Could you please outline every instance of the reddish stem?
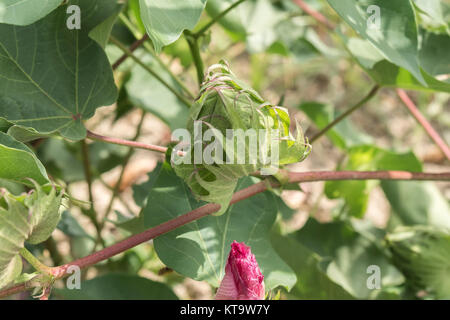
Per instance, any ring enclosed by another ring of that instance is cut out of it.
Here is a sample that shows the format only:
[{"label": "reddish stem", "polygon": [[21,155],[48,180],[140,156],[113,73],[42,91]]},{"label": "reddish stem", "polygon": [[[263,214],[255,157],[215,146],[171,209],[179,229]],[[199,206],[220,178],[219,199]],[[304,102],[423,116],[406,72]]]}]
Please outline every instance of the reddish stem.
[{"label": "reddish stem", "polygon": [[152,151],[154,151],[162,153],[166,153],[167,149],[168,148],[160,146],[133,141],[120,139],[118,138],[108,137],[97,134],[90,131],[87,131],[87,136],[89,139],[107,142],[109,143],[127,146],[135,148],[144,149]]},{"label": "reddish stem", "polygon": [[[142,38],[134,42],[129,48],[130,52],[133,52],[142,44],[148,39],[148,35],[146,33]],[[123,54],[112,66],[113,71],[114,70],[118,68],[128,57],[128,55],[127,54]]]},{"label": "reddish stem", "polygon": [[[57,278],[61,278],[65,276],[68,267],[75,264],[81,268],[85,268],[123,252],[140,244],[196,220],[216,212],[220,209],[220,205],[216,204],[208,204],[138,234],[130,237],[104,249],[68,264],[52,268],[53,275]],[[366,180],[370,179],[385,180],[439,180],[450,181],[450,172],[440,173],[429,173],[398,171],[378,171],[372,172],[344,171],[332,172],[328,171],[308,172],[287,172],[282,172],[287,175],[289,183],[311,182],[315,181],[338,180]],[[262,181],[239,191],[234,194],[230,203],[231,204],[241,201],[259,193],[266,191],[269,186],[269,181]],[[28,289],[25,283],[20,285],[0,291],[0,298]],[[272,182],[271,187],[278,187],[280,183]]]},{"label": "reddish stem", "polygon": [[403,102],[411,114],[424,129],[429,136],[436,144],[440,149],[450,162],[450,148],[446,143],[439,135],[427,120],[421,113],[417,107],[405,91],[401,89],[396,89],[397,93],[400,98]]},{"label": "reddish stem", "polygon": [[302,0],[293,0],[295,4],[299,6],[303,11],[312,17],[325,26],[330,29],[334,29],[335,27],[326,17],[319,12],[313,9],[307,4]]}]

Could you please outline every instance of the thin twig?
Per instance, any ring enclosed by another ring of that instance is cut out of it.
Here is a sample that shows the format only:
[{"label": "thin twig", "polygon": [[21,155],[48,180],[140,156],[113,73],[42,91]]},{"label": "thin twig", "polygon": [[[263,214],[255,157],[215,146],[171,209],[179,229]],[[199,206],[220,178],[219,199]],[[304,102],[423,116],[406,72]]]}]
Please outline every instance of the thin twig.
[{"label": "thin twig", "polygon": [[[91,221],[95,228],[97,233],[97,239],[104,247],[105,245],[104,241],[101,235],[101,229],[99,223],[97,219],[96,213],[94,205],[94,200],[92,188],[92,172],[90,164],[89,153],[88,146],[85,140],[83,140],[79,143],[81,143],[82,151],[83,165],[85,176],[86,181],[88,186],[88,190],[90,206],[86,214]],[[85,213],[84,211],[81,212]]]},{"label": "thin twig", "polygon": [[343,120],[353,112],[361,107],[373,97],[374,97],[378,90],[379,90],[379,86],[375,85],[367,95],[361,100],[353,106],[343,113],[321,130],[308,141],[312,143],[318,139],[326,133],[336,125]]},{"label": "thin twig", "polygon": [[[70,266],[75,265],[81,268],[85,268],[91,266],[134,247],[191,222],[216,212],[220,209],[220,205],[216,204],[210,203],[147,230],[141,233],[134,235],[111,246],[87,256],[64,265],[58,267],[52,268],[52,273],[55,278],[61,278],[66,276],[67,270]],[[346,171],[290,172],[283,171],[283,174],[287,175],[289,183],[299,183],[319,181],[339,180],[435,180],[450,181],[450,172],[436,173],[406,172],[408,171],[378,171],[372,172]],[[230,204],[231,205],[265,191],[269,188],[269,184],[273,187],[279,187],[279,183],[275,182],[261,181],[235,193],[232,198]],[[0,291],[0,298],[19,292],[23,291],[27,289],[27,283],[25,283]]]},{"label": "thin twig", "polygon": [[195,38],[199,38],[201,36],[213,25],[226,15],[232,10],[246,0],[238,0],[232,4],[226,9],[221,12],[216,16],[213,18],[204,26],[196,32],[192,34]]},{"label": "thin twig", "polygon": [[127,140],[116,138],[103,136],[92,132],[91,131],[87,131],[87,138],[94,140],[101,141],[113,144],[122,145],[134,148],[143,149],[162,153],[166,153],[168,148],[161,146],[154,145],[145,143]]},{"label": "thin twig", "polygon": [[294,3],[300,7],[303,11],[328,28],[332,30],[336,27],[323,15],[319,12],[313,9],[307,4],[302,0],[293,0]]},{"label": "thin twig", "polygon": [[424,129],[428,135],[435,143],[440,149],[450,162],[450,149],[446,142],[444,141],[432,126],[422,114],[414,103],[404,90],[400,89],[396,89],[397,93],[400,98],[411,114],[416,120]]},{"label": "thin twig", "polygon": [[125,46],[118,40],[113,37],[110,37],[111,42],[113,43],[127,55],[148,72],[160,82],[168,89],[182,102],[188,107],[192,106],[191,105],[191,102],[184,97],[183,95],[164,79],[156,72],[137,57]]},{"label": "thin twig", "polygon": [[184,31],[185,38],[187,42],[193,59],[197,74],[197,78],[199,86],[203,83],[204,75],[204,66],[203,61],[201,57],[200,50],[198,43],[198,39],[195,37],[193,33],[188,30]]},{"label": "thin twig", "polygon": [[[147,41],[143,42],[143,47],[151,54],[154,59],[156,59],[159,64],[171,77],[193,101],[195,98],[195,96],[178,76],[172,72],[172,70],[162,60],[155,52],[151,44]],[[133,35],[137,38],[142,38],[143,35],[138,28],[134,26],[132,22],[124,15],[120,14],[119,16],[121,20],[127,27]]]},{"label": "thin twig", "polygon": [[[129,51],[132,52],[133,52],[148,39],[148,35],[146,34],[137,40],[129,47]],[[112,69],[114,70],[118,68],[129,56],[125,53],[112,65]]]}]

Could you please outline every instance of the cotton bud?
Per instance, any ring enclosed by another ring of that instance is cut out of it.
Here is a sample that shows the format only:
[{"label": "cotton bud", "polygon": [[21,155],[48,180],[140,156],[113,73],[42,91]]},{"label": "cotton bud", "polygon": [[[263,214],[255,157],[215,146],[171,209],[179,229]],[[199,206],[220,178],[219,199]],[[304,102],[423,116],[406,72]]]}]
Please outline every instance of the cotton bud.
[{"label": "cotton bud", "polygon": [[215,299],[218,300],[263,300],[265,295],[264,279],[254,255],[251,253],[251,249],[243,243],[239,243],[235,241],[231,245],[231,249],[225,269],[225,275],[217,292]]}]

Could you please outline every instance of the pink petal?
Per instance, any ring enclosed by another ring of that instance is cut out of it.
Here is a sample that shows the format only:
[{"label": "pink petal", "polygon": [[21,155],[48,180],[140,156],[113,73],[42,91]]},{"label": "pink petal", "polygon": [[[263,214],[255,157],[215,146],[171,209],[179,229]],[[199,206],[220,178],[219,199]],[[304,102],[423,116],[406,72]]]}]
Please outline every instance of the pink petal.
[{"label": "pink petal", "polygon": [[253,300],[259,300],[264,299],[265,292],[264,285],[264,279],[254,255],[251,253],[251,249],[243,243],[239,243],[235,241],[231,244],[231,249],[225,269],[225,275],[217,292],[216,299],[222,299]]}]

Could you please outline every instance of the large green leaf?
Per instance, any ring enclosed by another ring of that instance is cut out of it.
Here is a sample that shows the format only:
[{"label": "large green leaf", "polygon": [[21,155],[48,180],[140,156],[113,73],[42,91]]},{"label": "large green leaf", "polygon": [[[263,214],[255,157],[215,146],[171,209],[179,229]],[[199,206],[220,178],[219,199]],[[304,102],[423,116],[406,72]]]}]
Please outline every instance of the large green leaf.
[{"label": "large green leaf", "polygon": [[[425,85],[425,80],[421,72],[418,55],[418,42],[417,27],[414,9],[411,1],[373,0],[363,0],[359,1],[351,0],[328,0],[329,3],[338,14],[354,29],[365,39],[371,42],[381,53],[387,60],[397,65],[406,69],[421,83]],[[371,5],[377,6],[380,10],[380,28],[368,26],[372,14],[367,11]]]},{"label": "large green leaf", "polygon": [[61,0],[48,0],[44,1],[28,0],[0,0],[0,23],[3,23],[23,26],[28,25],[42,18],[58,7],[62,2]]},{"label": "large green leaf", "polygon": [[56,289],[54,293],[56,297],[61,297],[70,300],[178,300],[178,298],[167,285],[134,275],[123,274],[119,273],[113,273],[111,274],[103,275],[81,283],[81,289],[72,290],[66,289]]},{"label": "large green leaf", "polygon": [[[421,164],[412,152],[398,153],[382,149],[372,146],[358,146],[348,149],[348,160],[346,164],[338,169],[347,170],[369,171],[376,170],[405,170],[418,172],[422,170]],[[325,184],[325,192],[328,197],[333,199],[340,198],[344,198],[349,215],[362,218],[366,210],[370,192],[374,187],[378,185],[378,181],[360,180],[362,181],[353,180],[351,181],[330,181]]]},{"label": "large green leaf", "polygon": [[69,30],[66,26],[66,6],[62,6],[43,19],[31,25],[22,27],[0,24],[0,94],[0,116],[13,123],[32,128],[41,133],[58,132],[65,137],[74,140],[82,139],[87,134],[82,121],[91,117],[99,106],[113,104],[117,95],[111,68],[104,52],[100,46],[88,36],[89,32],[103,20],[103,8],[110,2],[105,0],[98,2],[87,0],[70,1],[70,4],[79,4],[82,12],[90,12],[83,18],[82,30]]},{"label": "large green leaf", "polygon": [[139,0],[140,5],[141,17],[148,34],[152,41],[156,52],[160,52],[162,47],[174,42],[179,38],[184,29],[193,29],[198,22],[207,0]]},{"label": "large green leaf", "polygon": [[22,183],[30,184],[29,178],[41,184],[46,184],[49,180],[45,168],[32,151],[24,144],[15,140],[14,138],[0,131],[0,157],[1,161],[0,170],[0,178]]},{"label": "large green leaf", "polygon": [[[281,285],[289,289],[296,283],[296,277],[292,270],[283,262],[270,245],[269,232],[276,218],[277,210],[274,198],[270,193],[266,192],[232,205],[223,216],[208,216],[172,231],[155,239],[154,246],[162,262],[179,273],[197,280],[205,280],[217,287],[224,276],[224,270],[231,244],[234,240],[245,243],[250,246],[265,277],[265,284],[267,289],[271,289]],[[195,200],[187,186],[173,171],[169,164],[165,163],[161,168],[159,175],[152,188],[147,199],[147,206],[143,209],[145,228],[152,227],[180,215],[188,212],[203,204]],[[239,189],[252,184],[252,178],[245,178],[239,182]]]},{"label": "large green leaf", "polygon": [[[370,275],[367,271],[368,267],[374,265],[380,267],[381,285],[382,288],[396,286],[403,283],[404,279],[402,275],[388,260],[382,250],[378,247],[376,243],[379,239],[375,238],[375,242],[371,241],[369,236],[361,234],[354,229],[352,225],[346,222],[335,222],[322,224],[311,218],[304,227],[292,235],[293,238],[317,254],[321,257],[320,268],[326,273],[328,277],[341,286],[352,295],[360,299],[366,299],[374,296],[380,293],[378,289],[369,289],[367,285],[367,280]],[[379,233],[380,229],[371,232]]]},{"label": "large green leaf", "polygon": [[18,252],[24,247],[25,240],[32,244],[36,244],[45,241],[51,234],[56,227],[60,217],[59,209],[61,201],[62,192],[58,193],[56,189],[52,187],[49,194],[46,194],[40,186],[36,184],[36,189],[34,193],[30,195],[14,196],[8,193],[0,194],[0,237],[1,241],[0,252],[0,288],[4,287],[14,280],[20,273],[22,268],[21,259]]},{"label": "large green leaf", "polygon": [[[185,104],[178,98],[165,86],[150,74],[145,69],[138,65],[134,65],[131,71],[131,76],[126,85],[129,100],[132,104],[156,115],[168,124],[172,130],[185,127],[187,120],[189,111]],[[142,60],[147,64],[165,80],[181,92],[181,88],[171,76],[161,67],[157,61],[153,59],[148,55],[143,55]],[[138,55],[143,53],[139,50]]]}]

